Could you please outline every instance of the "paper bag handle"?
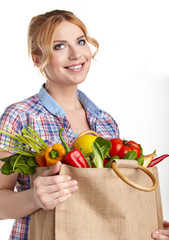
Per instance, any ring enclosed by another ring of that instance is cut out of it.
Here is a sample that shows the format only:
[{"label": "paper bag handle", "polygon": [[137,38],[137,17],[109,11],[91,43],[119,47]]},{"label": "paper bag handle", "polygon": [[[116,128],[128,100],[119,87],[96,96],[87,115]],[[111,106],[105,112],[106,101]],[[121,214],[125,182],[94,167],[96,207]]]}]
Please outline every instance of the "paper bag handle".
[{"label": "paper bag handle", "polygon": [[95,136],[99,137],[99,133],[98,135],[95,131],[91,130],[87,130],[82,132],[78,135],[77,139],[78,138],[82,136],[87,134],[91,134]]},{"label": "paper bag handle", "polygon": [[[137,167],[136,168],[146,173],[151,179],[153,183],[154,184],[150,187],[145,187],[137,184],[128,179],[126,176],[124,176],[118,168],[117,165],[116,160],[113,160],[112,163],[112,167],[116,174],[126,183],[134,188],[136,188],[136,189],[148,192],[155,190],[157,186],[157,181],[153,174],[146,168],[137,164]],[[129,161],[133,161],[135,160],[131,160]]]},{"label": "paper bag handle", "polygon": [[97,137],[100,137],[99,134],[98,135],[95,131],[91,130],[86,130],[82,132],[77,136],[72,145],[72,149],[73,147],[74,149],[76,141],[78,141],[78,139],[82,136],[87,134],[91,134]]}]

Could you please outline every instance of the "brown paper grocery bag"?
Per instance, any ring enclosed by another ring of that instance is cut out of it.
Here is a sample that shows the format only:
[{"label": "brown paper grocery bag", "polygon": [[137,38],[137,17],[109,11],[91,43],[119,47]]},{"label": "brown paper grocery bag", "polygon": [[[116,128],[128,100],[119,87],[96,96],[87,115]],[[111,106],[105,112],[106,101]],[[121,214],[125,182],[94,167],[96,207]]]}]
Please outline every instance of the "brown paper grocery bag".
[{"label": "brown paper grocery bag", "polygon": [[[148,192],[139,190],[128,185],[117,176],[113,169],[98,169],[94,168],[84,169],[80,169],[65,165],[61,166],[60,174],[67,174],[78,181],[79,191],[73,194],[71,198],[67,201],[58,206],[55,211],[53,226],[51,230],[51,226],[52,219],[45,230],[43,227],[49,216],[48,210],[45,217],[43,215],[43,210],[39,210],[39,216],[35,216],[38,212],[34,214],[31,219],[31,228],[34,228],[34,221],[39,230],[30,230],[30,240],[38,240],[42,239],[57,240],[130,240],[151,240],[151,232],[158,228],[161,228],[163,224],[163,219],[161,202],[159,185],[154,191]],[[147,187],[152,185],[151,179],[143,172],[136,168],[135,160],[125,160],[125,165],[118,163],[118,167],[123,175],[124,175],[129,179],[139,185]],[[158,179],[157,167],[149,168],[149,171]],[[42,217],[44,217],[43,224],[42,223]]]},{"label": "brown paper grocery bag", "polygon": [[[30,227],[29,234],[29,240],[55,240],[55,211],[47,211],[43,209],[40,209],[31,215]],[[42,174],[48,167],[40,167],[36,168],[36,171],[34,175],[30,175],[30,184],[32,188],[34,179]]]}]

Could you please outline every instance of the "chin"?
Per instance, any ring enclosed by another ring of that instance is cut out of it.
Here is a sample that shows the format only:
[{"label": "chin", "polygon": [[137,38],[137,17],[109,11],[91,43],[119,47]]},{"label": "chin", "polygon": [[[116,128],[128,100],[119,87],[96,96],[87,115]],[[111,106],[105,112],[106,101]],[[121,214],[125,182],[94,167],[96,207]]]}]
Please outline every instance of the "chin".
[{"label": "chin", "polygon": [[71,82],[75,84],[76,85],[83,83],[86,79],[86,75],[85,77],[78,76],[80,77],[77,76],[73,78]]},{"label": "chin", "polygon": [[82,80],[78,80],[73,82],[73,85],[78,85],[84,82],[86,80],[84,79]]}]

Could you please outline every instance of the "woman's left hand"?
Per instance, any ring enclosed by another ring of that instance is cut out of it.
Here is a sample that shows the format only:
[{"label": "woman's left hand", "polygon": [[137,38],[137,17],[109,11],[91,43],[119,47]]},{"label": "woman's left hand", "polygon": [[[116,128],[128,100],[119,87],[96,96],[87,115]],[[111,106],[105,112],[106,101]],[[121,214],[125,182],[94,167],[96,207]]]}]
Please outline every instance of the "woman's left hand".
[{"label": "woman's left hand", "polygon": [[169,240],[169,223],[168,221],[164,221],[164,225],[163,223],[165,229],[162,229],[154,231],[151,236],[153,238],[151,239],[164,240]]}]

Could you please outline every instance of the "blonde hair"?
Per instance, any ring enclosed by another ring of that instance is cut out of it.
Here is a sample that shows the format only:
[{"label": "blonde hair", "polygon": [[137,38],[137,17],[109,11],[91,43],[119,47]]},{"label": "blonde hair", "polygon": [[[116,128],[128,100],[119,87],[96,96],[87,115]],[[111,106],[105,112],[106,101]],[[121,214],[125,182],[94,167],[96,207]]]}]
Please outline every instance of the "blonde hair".
[{"label": "blonde hair", "polygon": [[63,10],[55,10],[39,15],[32,18],[29,25],[28,30],[28,34],[27,38],[28,44],[28,52],[29,56],[39,56],[41,59],[39,67],[39,69],[42,75],[44,75],[44,69],[50,62],[52,58],[53,52],[53,36],[55,31],[57,27],[61,22],[65,20],[70,22],[78,26],[83,32],[85,36],[88,43],[91,44],[96,47],[96,50],[93,55],[93,59],[95,57],[98,51],[99,47],[99,43],[93,38],[89,36],[86,27],[80,19],[78,18],[71,12]]}]

